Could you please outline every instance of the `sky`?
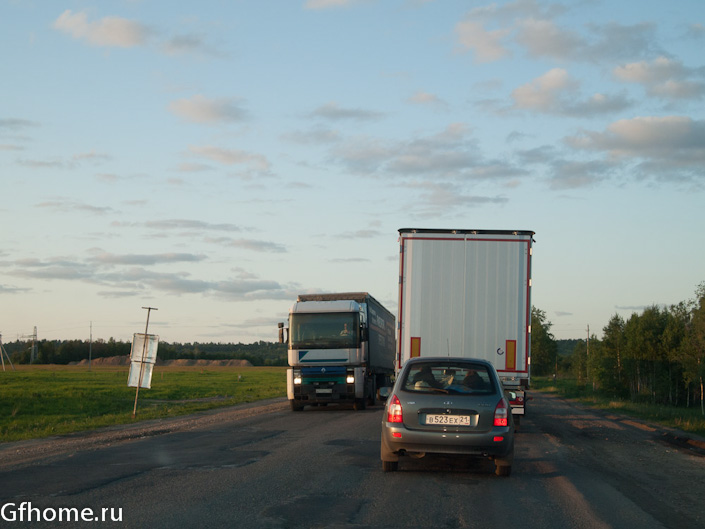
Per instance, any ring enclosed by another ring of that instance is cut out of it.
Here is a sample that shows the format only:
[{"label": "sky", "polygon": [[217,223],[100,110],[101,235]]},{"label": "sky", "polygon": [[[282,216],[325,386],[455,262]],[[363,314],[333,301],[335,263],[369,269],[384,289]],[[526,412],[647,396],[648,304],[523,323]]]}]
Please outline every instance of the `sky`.
[{"label": "sky", "polygon": [[37,333],[38,339],[130,339],[144,330],[150,306],[149,332],[170,343],[277,341],[277,328],[300,292],[367,291],[397,314],[399,228],[535,230],[532,303],[545,313],[556,339],[585,337],[588,329],[599,338],[613,314],[626,318],[652,305],[667,306],[691,299],[705,278],[705,5],[702,0],[541,1],[399,0],[123,0],[81,1],[0,0],[0,332],[5,343]]}]

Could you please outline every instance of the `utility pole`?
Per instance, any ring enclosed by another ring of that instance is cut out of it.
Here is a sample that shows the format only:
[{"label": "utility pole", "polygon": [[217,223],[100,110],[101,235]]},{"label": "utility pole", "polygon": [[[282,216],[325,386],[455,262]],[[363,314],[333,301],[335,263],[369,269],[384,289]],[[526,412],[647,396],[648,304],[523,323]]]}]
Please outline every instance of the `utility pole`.
[{"label": "utility pole", "polygon": [[589,323],[586,330],[587,335],[586,338],[586,356],[585,360],[586,364],[585,369],[586,367],[586,379],[589,380]]},{"label": "utility pole", "polygon": [[157,308],[149,307],[141,307],[149,312],[147,314],[147,319],[145,331],[145,335],[143,348],[141,360],[139,378],[137,382],[136,393],[132,417],[133,419],[136,417],[136,413],[140,384],[141,386],[144,371],[145,357],[147,348],[148,340],[148,330],[149,320],[150,314],[152,310],[158,310]]},{"label": "utility pole", "polygon": [[5,371],[5,367],[4,356],[6,356],[8,361],[9,362],[11,366],[13,371],[16,371],[12,362],[9,356],[9,355],[2,344],[2,334],[0,334],[0,360],[2,361],[2,365],[3,371]]},{"label": "utility pole", "polygon": [[23,339],[30,338],[32,339],[32,344],[30,352],[30,364],[36,362],[37,358],[37,344],[36,346],[37,338],[37,328],[35,325],[32,336],[23,336]]},{"label": "utility pole", "polygon": [[90,328],[89,347],[89,371],[91,371],[92,355],[92,320],[90,323]]}]

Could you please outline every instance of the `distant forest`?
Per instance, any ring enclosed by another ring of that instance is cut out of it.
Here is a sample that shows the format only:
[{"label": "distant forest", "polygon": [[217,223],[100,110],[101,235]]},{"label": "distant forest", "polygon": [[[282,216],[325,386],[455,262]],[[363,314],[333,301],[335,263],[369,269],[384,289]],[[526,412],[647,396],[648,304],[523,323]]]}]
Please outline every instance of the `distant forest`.
[{"label": "distant forest", "polygon": [[[593,334],[584,340],[556,340],[551,331],[552,324],[543,310],[534,307],[531,312],[531,373],[538,376],[572,376],[580,383],[605,392],[616,398],[674,406],[690,407],[699,402],[701,412],[705,417],[705,282],[697,286],[695,298],[668,307],[653,305],[625,319],[616,313],[603,329],[601,338]],[[27,364],[34,355],[34,362],[41,364],[68,364],[89,358],[89,351],[93,358],[130,355],[131,343],[111,340],[105,341],[39,341],[33,347],[31,342],[18,341],[5,344],[4,348],[16,364]],[[252,344],[190,343],[159,343],[158,357],[163,360],[180,359],[244,359],[257,366],[287,366],[287,352],[285,344],[260,341]]]},{"label": "distant forest", "polygon": [[[158,358],[162,360],[181,359],[206,359],[210,360],[243,359],[256,366],[287,366],[287,352],[285,344],[260,341],[252,344],[190,343],[185,344],[160,342],[158,348]],[[43,340],[36,342],[35,364],[68,364],[90,358],[97,358],[129,355],[131,350],[131,342],[116,341],[112,338],[107,341],[99,340],[92,342],[77,340]],[[25,341],[18,341],[3,344],[4,348],[14,363],[23,364],[30,363],[32,352],[32,343]]]},{"label": "distant forest", "polygon": [[690,407],[699,402],[701,413],[705,417],[705,282],[697,287],[695,298],[666,307],[654,305],[647,307],[640,313],[634,313],[626,319],[618,314],[614,315],[603,329],[601,339],[594,334],[583,340],[555,340],[550,330],[552,325],[540,309],[532,307],[532,375],[570,375],[580,383],[619,399],[648,402],[654,404]]},{"label": "distant forest", "polygon": [[[192,343],[185,344],[160,342],[158,348],[158,356],[160,360],[183,359],[207,359],[211,360],[244,359],[256,366],[287,366],[287,352],[285,344],[260,341],[252,344]],[[91,342],[76,340],[42,340],[37,342],[36,364],[67,364],[90,358],[98,358],[130,355],[131,342],[115,341],[112,337],[109,341],[99,340]],[[4,344],[5,349],[14,363],[23,364],[30,363],[32,343],[24,341],[17,341]],[[555,340],[559,357],[570,357],[578,344],[584,344],[585,340],[575,339]]]}]

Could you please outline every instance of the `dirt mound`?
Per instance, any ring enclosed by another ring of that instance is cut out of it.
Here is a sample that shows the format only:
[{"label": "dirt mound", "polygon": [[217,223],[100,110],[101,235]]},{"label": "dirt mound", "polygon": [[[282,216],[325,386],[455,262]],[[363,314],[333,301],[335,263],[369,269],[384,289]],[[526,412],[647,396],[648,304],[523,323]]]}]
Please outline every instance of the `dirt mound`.
[{"label": "dirt mound", "polygon": [[[157,359],[156,366],[194,366],[239,367],[253,366],[248,360],[235,359],[224,360],[186,359],[163,360]],[[129,355],[108,357],[92,359],[92,365],[119,366],[126,366],[130,364],[130,360]],[[85,359],[78,362],[71,363],[71,365],[87,365],[89,360]]]},{"label": "dirt mound", "polygon": [[177,359],[173,360],[168,360],[161,362],[158,360],[156,365],[173,366],[220,366],[227,367],[234,366],[239,367],[252,365],[249,361],[240,359],[218,360],[208,360],[200,359],[196,360],[186,359]]},{"label": "dirt mound", "polygon": [[[128,354],[123,356],[104,357],[92,359],[92,365],[120,366],[126,366],[130,364],[129,358]],[[78,362],[72,362],[68,365],[88,365],[89,361],[85,359]]]}]

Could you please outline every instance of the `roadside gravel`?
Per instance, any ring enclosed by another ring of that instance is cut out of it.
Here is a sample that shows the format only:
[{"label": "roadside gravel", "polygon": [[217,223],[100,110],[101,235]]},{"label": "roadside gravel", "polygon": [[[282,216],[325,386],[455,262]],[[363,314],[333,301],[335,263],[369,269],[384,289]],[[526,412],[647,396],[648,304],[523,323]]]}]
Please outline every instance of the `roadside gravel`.
[{"label": "roadside gravel", "polygon": [[283,397],[202,412],[185,416],[137,422],[130,424],[111,426],[95,430],[39,439],[0,444],[0,470],[7,470],[64,455],[67,453],[98,449],[113,444],[146,437],[181,431],[193,430],[206,427],[216,423],[240,419],[256,415],[281,411],[288,409],[288,401]]}]

